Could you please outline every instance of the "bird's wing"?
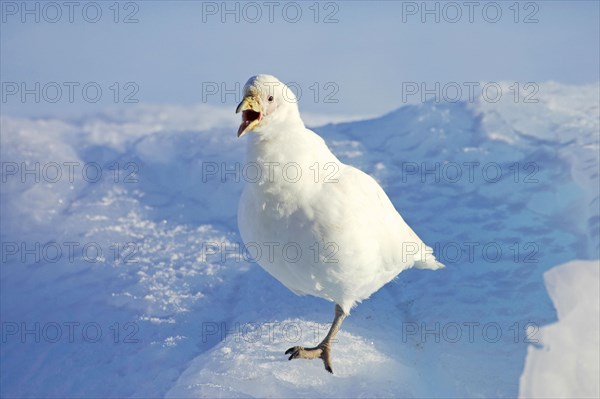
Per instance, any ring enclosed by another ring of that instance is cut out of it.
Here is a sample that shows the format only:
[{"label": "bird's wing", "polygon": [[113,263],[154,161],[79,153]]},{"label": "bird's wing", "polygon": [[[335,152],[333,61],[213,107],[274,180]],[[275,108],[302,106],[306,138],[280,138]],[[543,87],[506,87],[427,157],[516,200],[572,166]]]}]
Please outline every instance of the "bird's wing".
[{"label": "bird's wing", "polygon": [[351,166],[341,164],[336,181],[325,183],[314,205],[316,218],[315,229],[325,242],[335,242],[339,247],[340,256],[350,258],[359,263],[372,263],[373,267],[391,271],[401,270],[415,265],[416,257],[428,249],[402,218],[378,183],[369,175]]}]

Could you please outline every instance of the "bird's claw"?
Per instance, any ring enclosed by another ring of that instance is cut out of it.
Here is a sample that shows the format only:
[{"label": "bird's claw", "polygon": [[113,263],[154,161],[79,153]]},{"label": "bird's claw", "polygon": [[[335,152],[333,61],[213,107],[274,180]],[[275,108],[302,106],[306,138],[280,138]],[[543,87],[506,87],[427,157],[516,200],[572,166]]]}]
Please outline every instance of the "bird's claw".
[{"label": "bird's claw", "polygon": [[289,355],[288,354],[291,356],[287,359],[290,360],[301,357],[300,356],[300,350],[304,348],[297,346],[290,348],[285,352],[285,355]]},{"label": "bird's claw", "polygon": [[333,371],[331,365],[329,353],[329,348],[325,346],[319,346],[312,348],[305,348],[301,346],[294,346],[285,351],[285,355],[290,355],[288,359],[289,360],[300,358],[305,359],[314,359],[319,358],[323,360],[325,369],[330,373],[333,374]]}]

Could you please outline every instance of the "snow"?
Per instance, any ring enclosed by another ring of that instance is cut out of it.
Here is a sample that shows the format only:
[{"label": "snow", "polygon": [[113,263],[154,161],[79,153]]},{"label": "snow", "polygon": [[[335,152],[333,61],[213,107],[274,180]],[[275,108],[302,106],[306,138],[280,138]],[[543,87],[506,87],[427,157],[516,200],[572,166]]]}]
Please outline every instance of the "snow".
[{"label": "snow", "polygon": [[[380,182],[409,225],[431,246],[448,268],[434,273],[408,270],[355,309],[343,325],[333,352],[334,376],[324,373],[319,362],[289,361],[282,353],[292,344],[278,334],[251,342],[237,337],[249,328],[291,322],[305,332],[331,322],[333,308],[326,300],[295,296],[256,265],[246,261],[239,247],[236,213],[243,177],[244,143],[234,137],[238,120],[232,109],[151,105],[63,119],[2,117],[1,249],[0,286],[1,300],[0,397],[70,397],[289,396],[514,397],[526,391],[518,386],[524,366],[529,371],[530,354],[542,351],[526,341],[536,338],[543,349],[564,337],[567,346],[583,306],[563,311],[544,287],[544,274],[554,266],[576,259],[599,259],[598,85],[572,86],[549,83],[540,86],[538,104],[514,104],[508,96],[497,103],[429,103],[406,106],[381,117],[315,127],[342,161],[365,170]],[[33,169],[39,163],[38,183],[32,175],[21,176],[23,164]],[[50,163],[60,164],[63,176],[53,183]],[[96,182],[92,168],[83,174],[84,166],[94,163],[104,172]],[[313,333],[297,338],[303,345],[317,341]],[[72,181],[64,162],[76,163]],[[13,176],[6,168],[10,164],[19,168]],[[542,327],[527,336],[527,326]],[[57,324],[63,335],[54,340]],[[69,243],[78,243],[70,257]],[[463,174],[455,180],[456,164]],[[503,176],[494,179],[498,166]]]},{"label": "snow", "polygon": [[600,333],[598,328],[600,324],[600,265],[598,260],[594,261],[573,261],[550,270],[544,274],[545,283],[556,308],[558,318],[558,322],[542,327],[539,334],[540,345],[529,346],[524,370],[521,379],[519,397],[542,397],[546,398],[559,397],[596,398],[600,396]]},{"label": "snow", "polygon": [[370,387],[377,387],[377,396],[404,396],[414,394],[415,371],[383,353],[362,338],[342,331],[336,341],[335,361],[339,364],[333,377],[323,373],[322,365],[317,362],[302,361],[292,367],[282,367],[281,356],[288,347],[309,341],[315,344],[326,335],[329,324],[316,325],[300,319],[288,319],[271,325],[250,324],[238,327],[235,333],[227,337],[213,350],[196,358],[178,380],[177,385],[167,393],[166,398],[227,397],[295,397],[299,395],[313,397],[354,397],[359,389],[367,393]]}]

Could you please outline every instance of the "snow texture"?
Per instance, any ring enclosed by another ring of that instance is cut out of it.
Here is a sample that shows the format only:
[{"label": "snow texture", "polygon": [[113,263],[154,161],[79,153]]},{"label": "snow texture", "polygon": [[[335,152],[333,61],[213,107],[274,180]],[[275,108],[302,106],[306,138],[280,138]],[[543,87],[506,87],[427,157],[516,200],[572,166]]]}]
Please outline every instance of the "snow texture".
[{"label": "snow texture", "polygon": [[558,322],[542,327],[539,336],[542,345],[533,345],[529,347],[519,391],[519,397],[551,398],[555,397],[600,398],[600,330],[600,274],[599,261],[575,261],[556,267],[545,273],[544,278],[550,295],[556,307]]},{"label": "snow texture", "polygon": [[[236,223],[237,205],[243,182],[244,143],[234,136],[239,119],[229,109],[148,105],[68,119],[2,117],[1,251],[0,286],[1,298],[0,397],[59,397],[63,398],[221,396],[515,397],[538,388],[535,377],[518,387],[527,356],[542,351],[528,342],[536,338],[543,349],[552,344],[549,356],[568,347],[574,325],[592,323],[583,319],[581,305],[564,315],[558,299],[557,314],[544,285],[544,273],[556,265],[576,259],[599,259],[599,122],[598,85],[571,86],[549,83],[540,86],[539,103],[515,103],[511,95],[496,103],[429,103],[405,106],[382,117],[314,127],[342,161],[358,167],[378,179],[409,225],[433,248],[446,269],[432,273],[409,269],[357,307],[345,322],[333,350],[334,376],[324,372],[319,362],[287,361],[283,353],[290,345],[316,343],[334,314],[332,304],[317,298],[295,296],[255,264],[244,260]],[[53,163],[59,164],[63,176],[54,180]],[[536,364],[535,356],[527,358],[527,371]],[[71,180],[66,162],[75,169]],[[24,167],[35,172],[21,176]],[[558,278],[552,271],[548,281]]]}]

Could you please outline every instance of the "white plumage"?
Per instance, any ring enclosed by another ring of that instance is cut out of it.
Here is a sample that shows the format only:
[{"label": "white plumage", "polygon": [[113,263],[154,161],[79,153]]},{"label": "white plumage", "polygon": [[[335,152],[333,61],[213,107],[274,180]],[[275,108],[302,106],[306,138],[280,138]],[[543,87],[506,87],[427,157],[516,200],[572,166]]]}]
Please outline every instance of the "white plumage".
[{"label": "white plumage", "polygon": [[303,125],[293,93],[273,76],[259,75],[249,79],[244,89],[244,99],[237,109],[244,111],[238,137],[252,130],[248,137],[247,157],[248,169],[260,168],[260,179],[246,182],[239,205],[238,222],[242,238],[249,251],[263,268],[297,295],[312,295],[333,301],[341,306],[345,314],[357,303],[367,298],[407,268],[437,269],[443,267],[434,257],[430,248],[426,246],[400,216],[383,190],[373,178],[358,169],[340,162],[328,148],[323,139]]}]

